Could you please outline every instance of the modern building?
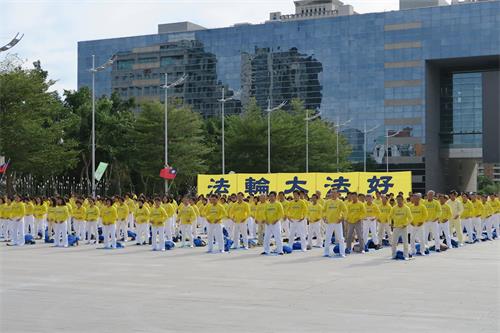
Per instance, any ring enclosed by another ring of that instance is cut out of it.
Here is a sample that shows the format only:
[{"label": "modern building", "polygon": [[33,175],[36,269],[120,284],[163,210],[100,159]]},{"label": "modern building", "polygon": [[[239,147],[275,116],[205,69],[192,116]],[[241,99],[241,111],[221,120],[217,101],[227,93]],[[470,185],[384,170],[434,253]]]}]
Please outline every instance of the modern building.
[{"label": "modern building", "polygon": [[[499,100],[500,24],[500,1],[455,1],[449,5],[439,1],[412,1],[402,1],[408,9],[380,13],[358,14],[338,0],[296,1],[296,16],[273,15],[263,24],[238,24],[232,27],[208,29],[186,22],[159,26],[157,34],[78,42],[78,87],[91,86],[90,69],[93,54],[98,65],[116,54],[117,60],[112,68],[96,76],[96,96],[116,91],[124,97],[134,97],[140,100],[163,100],[163,90],[159,88],[167,72],[170,81],[187,74],[188,78],[184,84],[170,91],[169,95],[179,98],[205,116],[219,115],[221,90],[225,87],[226,95],[241,92],[240,101],[226,104],[226,112],[238,113],[250,97],[255,97],[261,107],[275,106],[284,100],[300,97],[310,109],[320,110],[324,118],[342,123],[352,120],[341,129],[353,146],[352,160],[362,161],[364,153],[371,157],[370,166],[384,172],[387,159],[391,170],[413,170],[414,189],[459,190],[475,190],[479,163],[500,163],[500,106]],[[375,129],[365,135],[368,149],[364,151],[365,128]]]}]

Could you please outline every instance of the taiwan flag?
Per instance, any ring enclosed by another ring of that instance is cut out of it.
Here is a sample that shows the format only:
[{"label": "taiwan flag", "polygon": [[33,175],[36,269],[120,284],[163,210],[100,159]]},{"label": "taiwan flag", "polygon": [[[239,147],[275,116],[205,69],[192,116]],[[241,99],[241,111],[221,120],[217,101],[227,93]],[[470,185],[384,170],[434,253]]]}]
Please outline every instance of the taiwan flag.
[{"label": "taiwan flag", "polygon": [[0,165],[0,174],[4,174],[6,172],[9,165],[9,162],[5,163]]},{"label": "taiwan flag", "polygon": [[171,180],[176,178],[177,173],[176,169],[175,169],[171,167],[167,167],[160,170],[160,177],[162,178]]}]

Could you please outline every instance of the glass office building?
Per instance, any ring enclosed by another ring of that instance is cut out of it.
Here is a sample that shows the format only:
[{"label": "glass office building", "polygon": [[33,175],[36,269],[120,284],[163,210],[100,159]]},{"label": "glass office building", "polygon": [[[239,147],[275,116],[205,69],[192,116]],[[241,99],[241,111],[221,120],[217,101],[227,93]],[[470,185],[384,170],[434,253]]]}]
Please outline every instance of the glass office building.
[{"label": "glass office building", "polygon": [[[249,98],[254,97],[263,109],[270,100],[273,107],[284,100],[300,97],[308,108],[321,111],[324,118],[342,123],[351,120],[341,131],[353,146],[353,161],[363,160],[364,129],[379,126],[367,135],[368,148],[366,154],[374,160],[379,170],[384,171],[387,157],[392,170],[412,170],[415,189],[474,189],[478,163],[484,158],[495,164],[500,161],[498,125],[496,133],[490,126],[500,120],[497,97],[500,44],[500,1],[483,1],[475,3],[412,9],[388,12],[315,18],[303,20],[279,20],[253,25],[247,24],[215,29],[192,28],[173,32],[160,28],[158,34],[78,42],[78,87],[91,86],[91,59],[94,54],[99,65],[115,54],[118,58],[112,68],[96,76],[96,96],[116,91],[125,98],[134,97],[138,100],[163,100],[163,90],[159,88],[166,72],[171,81],[187,73],[187,82],[171,91],[171,95],[182,99],[206,117],[220,114],[219,98],[223,87],[228,95],[241,91],[240,100],[226,105],[227,113],[238,113]],[[393,135],[386,147],[386,135]]]}]

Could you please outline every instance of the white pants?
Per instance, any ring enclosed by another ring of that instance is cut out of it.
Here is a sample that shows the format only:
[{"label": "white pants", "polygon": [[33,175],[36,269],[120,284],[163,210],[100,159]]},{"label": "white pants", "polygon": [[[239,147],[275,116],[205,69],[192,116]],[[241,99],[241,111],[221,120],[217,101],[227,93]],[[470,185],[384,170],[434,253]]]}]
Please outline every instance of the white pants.
[{"label": "white pants", "polygon": [[492,224],[493,222],[493,227],[496,231],[497,237],[500,237],[500,229],[499,231],[500,225],[500,213],[496,213],[498,214],[493,215],[493,219]]},{"label": "white pants", "polygon": [[255,218],[253,217],[249,217],[247,221],[248,223],[248,230],[249,238],[251,239],[255,239],[256,237],[257,225],[255,222]]},{"label": "white pants", "polygon": [[91,236],[94,235],[94,237],[96,244],[99,242],[99,239],[97,227],[97,221],[87,221],[85,225],[88,239],[87,237],[86,239],[89,241],[91,240]]},{"label": "white pants", "polygon": [[8,219],[0,218],[0,238],[2,238],[7,239],[8,229],[8,223],[9,223]]},{"label": "white pants", "polygon": [[411,228],[411,226],[407,226],[409,227],[395,227],[393,231],[393,235],[391,243],[392,249],[392,257],[395,258],[396,256],[396,252],[400,236],[402,238],[404,250],[404,258],[408,258],[408,228]]},{"label": "white pants", "polygon": [[493,220],[494,222],[495,216],[494,215],[487,218],[483,219],[482,224],[487,234],[487,238],[492,241]]},{"label": "white pants", "polygon": [[134,218],[133,213],[129,213],[127,217],[127,222],[128,230],[134,231],[135,229],[134,222]]},{"label": "white pants", "polygon": [[420,253],[425,256],[425,251],[427,248],[427,244],[424,233],[424,227],[423,225],[419,226],[415,226],[411,225],[410,228],[410,240],[412,252],[413,256],[417,253],[416,248],[416,239],[418,239],[420,244]]},{"label": "white pants", "polygon": [[366,245],[368,241],[368,236],[370,232],[371,234],[372,240],[375,245],[379,244],[378,238],[377,225],[377,220],[375,219],[365,219],[363,222],[363,239],[365,240],[365,244],[363,245]]},{"label": "white pants", "polygon": [[301,220],[295,220],[291,219],[289,224],[290,226],[288,242],[288,244],[293,245],[294,241],[294,239],[296,236],[300,237],[301,249],[302,251],[306,250],[306,241],[307,243],[306,236],[306,221],[305,219]]},{"label": "white pants", "polygon": [[439,234],[440,235],[444,234],[444,239],[445,237],[446,244],[450,250],[452,248],[451,239],[449,222],[447,220],[446,222],[438,224]]},{"label": "white pants", "polygon": [[479,217],[474,217],[472,220],[472,227],[476,234],[476,238],[479,242],[482,238],[482,232],[483,228],[482,223],[482,219]]},{"label": "white pants", "polygon": [[41,218],[36,218],[35,221],[35,232],[37,235],[40,231],[42,239],[45,238],[46,219],[47,218],[43,217]]},{"label": "white pants", "polygon": [[37,236],[37,234],[35,228],[35,220],[33,215],[26,215],[24,219],[25,229],[25,234],[28,234],[33,236],[33,237]]},{"label": "white pants", "polygon": [[[282,226],[283,234],[285,238],[290,239],[290,225],[290,221],[288,219],[284,219],[281,224],[282,224]],[[290,242],[290,240],[289,239],[289,244]]]},{"label": "white pants", "polygon": [[189,244],[190,246],[194,246],[193,239],[194,241],[193,228],[193,224],[180,224],[180,230],[182,234],[182,246],[184,246],[186,242],[187,239],[189,239]]},{"label": "white pants", "polygon": [[232,234],[233,236],[234,222],[230,219],[222,219],[222,223],[228,234],[228,237],[231,237]]},{"label": "white pants", "polygon": [[466,219],[462,219],[462,224],[465,229],[468,236],[468,240],[471,244],[473,241],[473,219],[471,218],[464,218]]},{"label": "white pants", "polygon": [[73,222],[74,224],[76,235],[81,241],[85,240],[86,230],[86,222],[83,220],[79,220],[75,219]]},{"label": "white pants", "polygon": [[149,239],[149,223],[137,223],[135,224],[136,228],[136,243],[141,245]]},{"label": "white pants", "polygon": [[316,244],[315,246],[321,247],[322,245],[322,239],[321,226],[323,222],[322,220],[318,220],[320,221],[313,222],[308,225],[308,246],[312,247],[312,243],[313,237],[316,237]]},{"label": "white pants", "polygon": [[161,250],[161,251],[165,250],[165,226],[156,226],[152,225],[151,230],[152,228],[152,249],[155,250]]},{"label": "white pants", "polygon": [[123,238],[126,242],[128,238],[128,223],[126,219],[124,220],[119,220],[117,221],[116,234],[116,238],[119,239]]},{"label": "white pants", "polygon": [[378,227],[377,225],[378,231],[378,239],[381,245],[382,245],[382,240],[386,238],[385,237],[387,234],[387,239],[389,242],[390,245],[392,241],[392,234],[391,227],[390,223],[378,223]]},{"label": "white pants", "polygon": [[281,221],[279,221],[274,224],[266,224],[265,226],[264,243],[264,252],[267,254],[271,253],[270,252],[270,245],[271,237],[274,237],[276,242],[276,251],[279,253],[283,253],[283,247],[281,229]]},{"label": "white pants", "polygon": [[12,234],[12,241],[14,245],[18,245],[21,246],[25,244],[25,233],[24,218],[22,218],[18,220],[11,220],[11,222],[12,228],[11,226]]},{"label": "white pants", "polygon": [[169,218],[165,221],[165,225],[163,229],[164,231],[164,238],[167,240],[172,241],[174,232],[173,221],[174,221],[173,218]]},{"label": "white pants", "polygon": [[104,247],[107,248],[116,248],[116,224],[111,224],[109,225],[103,225],[102,230],[102,234],[104,238]]},{"label": "white pants", "polygon": [[436,221],[427,221],[424,225],[424,235],[426,242],[429,238],[430,234],[434,240],[435,245],[435,249],[438,250],[440,249],[440,234],[439,223]]},{"label": "white pants", "polygon": [[248,239],[247,228],[248,224],[247,221],[243,221],[245,222],[238,223],[234,223],[233,238],[233,248],[237,249],[239,247],[239,243],[240,235],[241,233],[244,248],[248,248]]},{"label": "white pants", "polygon": [[343,231],[343,227],[342,223],[331,223],[327,224],[326,223],[325,240],[324,255],[332,255],[333,251],[331,247],[331,239],[334,232],[335,235],[335,244],[339,246],[339,255],[344,256],[345,254],[345,244]]},{"label": "white pants", "polygon": [[54,238],[54,245],[57,247],[61,246],[68,247],[68,225],[67,221],[65,221],[61,223],[54,223],[54,231],[55,235]]},{"label": "white pants", "polygon": [[213,251],[213,247],[214,239],[220,252],[224,252],[224,241],[222,228],[222,224],[218,223],[208,223],[207,228],[207,248],[208,252],[212,252]]}]

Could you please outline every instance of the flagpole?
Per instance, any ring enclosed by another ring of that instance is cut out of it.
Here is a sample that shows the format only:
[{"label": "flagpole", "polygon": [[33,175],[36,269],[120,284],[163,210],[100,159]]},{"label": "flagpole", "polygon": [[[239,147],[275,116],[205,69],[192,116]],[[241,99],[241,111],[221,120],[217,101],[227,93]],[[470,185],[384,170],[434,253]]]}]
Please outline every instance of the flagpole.
[{"label": "flagpole", "polygon": [[8,166],[9,166],[10,162],[10,157],[9,159],[5,165],[5,169],[0,179],[0,183],[2,183],[5,173],[6,174]]}]

